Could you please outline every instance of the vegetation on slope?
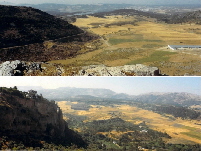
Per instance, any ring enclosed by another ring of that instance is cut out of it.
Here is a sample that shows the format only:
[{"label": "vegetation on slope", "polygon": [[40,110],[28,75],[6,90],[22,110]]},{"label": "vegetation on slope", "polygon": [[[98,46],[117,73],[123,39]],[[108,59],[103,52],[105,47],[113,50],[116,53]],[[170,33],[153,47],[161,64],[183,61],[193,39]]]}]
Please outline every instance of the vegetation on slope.
[{"label": "vegetation on slope", "polygon": [[182,23],[180,24],[184,23],[188,23],[193,24],[191,23],[198,24],[200,25],[201,23],[201,12],[200,10],[198,11],[185,13],[181,14],[177,14],[172,17],[168,22],[169,23],[173,23],[175,24]]},{"label": "vegetation on slope", "polygon": [[26,45],[26,44],[42,42],[45,40],[49,40],[52,39],[52,40],[60,38],[79,34],[83,33],[83,31],[67,22],[60,19],[56,18],[53,16],[39,10],[28,7],[3,6],[0,6],[0,21],[1,19],[0,26],[0,48],[15,46]]},{"label": "vegetation on slope", "polygon": [[28,7],[6,6],[0,5],[0,48],[4,48],[0,50],[0,55],[1,61],[13,60],[34,61],[47,61],[51,60],[64,59],[74,56],[81,48],[81,44],[85,43],[91,40],[97,39],[97,36],[90,34],[71,24],[64,20],[60,19],[34,8]]},{"label": "vegetation on slope", "polygon": [[172,138],[166,133],[159,132],[151,129],[147,126],[145,122],[137,124],[133,124],[129,122],[125,121],[118,117],[102,120],[98,120],[88,121],[87,116],[79,115],[65,114],[68,118],[69,127],[73,128],[73,129],[78,131],[88,143],[89,145],[87,150],[91,151],[96,150],[104,151],[105,150],[114,151],[127,150],[129,151],[147,149],[152,150],[154,149],[163,151],[168,150],[173,150],[177,151],[184,150],[199,150],[201,146],[198,144],[194,145],[184,144],[173,144],[165,143],[164,139],[165,140]]},{"label": "vegetation on slope", "polygon": [[[63,120],[63,116],[62,112],[58,106],[56,105],[54,101],[49,101],[45,99],[42,95],[38,95],[36,91],[22,92],[18,91],[16,87],[12,88],[0,88],[0,115],[1,113],[0,122],[0,149],[14,149],[18,146],[22,147],[16,149],[24,149],[27,147],[32,147],[43,148],[47,144],[52,143],[56,145],[62,145],[67,147],[73,145],[73,144],[79,147],[85,147],[88,145],[83,140],[80,135],[69,129],[67,123]],[[17,146],[14,144],[18,144]]]}]

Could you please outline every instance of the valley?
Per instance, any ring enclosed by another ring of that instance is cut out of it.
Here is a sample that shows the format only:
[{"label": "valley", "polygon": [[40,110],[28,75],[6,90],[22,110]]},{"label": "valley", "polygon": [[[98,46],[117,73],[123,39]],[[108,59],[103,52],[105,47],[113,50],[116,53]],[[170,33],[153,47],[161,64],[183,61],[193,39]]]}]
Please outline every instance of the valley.
[{"label": "valley", "polygon": [[[100,8],[105,11],[101,12],[100,11],[87,14],[85,11],[81,12],[71,12],[70,14],[66,12],[58,12],[58,8],[62,7],[62,5],[57,5],[53,16],[34,8],[21,6],[2,6],[1,19],[7,23],[1,23],[0,62],[19,60],[30,62],[40,62],[43,70],[42,71],[26,72],[22,75],[47,76],[53,76],[57,75],[64,76],[80,76],[83,69],[95,65],[99,67],[104,65],[106,67],[116,67],[122,71],[116,75],[122,76],[121,72],[128,72],[120,69],[120,66],[141,64],[147,67],[155,67],[161,71],[159,75],[180,76],[188,75],[191,76],[195,75],[200,76],[201,60],[200,62],[201,53],[200,49],[186,49],[172,50],[168,48],[168,45],[200,45],[201,41],[200,11],[196,9],[194,12],[184,11],[183,8],[177,10],[181,10],[172,14],[168,13],[162,13],[156,12],[156,7],[151,11],[146,11],[146,8],[136,8],[126,5],[115,5],[115,9],[107,10],[102,9],[106,6],[110,9],[113,5],[100,5]],[[52,12],[45,5],[38,8],[48,12]],[[79,7],[87,10],[93,6],[87,5]],[[124,75],[138,76],[136,71]],[[31,13],[32,15],[27,18],[27,13]],[[6,11],[13,15],[6,15]],[[96,75],[95,73],[90,73],[87,75]],[[96,72],[101,72],[99,68]],[[67,6],[73,8],[75,6]],[[12,10],[16,11],[14,14]],[[101,73],[97,75],[103,75]]]},{"label": "valley", "polygon": [[[24,149],[37,150],[41,149],[70,150],[88,150],[86,151],[101,150],[117,151],[124,150],[157,150],[165,151],[168,150],[200,150],[201,112],[200,103],[201,105],[201,96],[196,93],[182,92],[152,92],[136,95],[131,95],[124,93],[119,93],[114,91],[108,87],[104,88],[61,87],[50,89],[46,89],[40,86],[26,86],[0,87],[0,111],[2,116],[0,118],[0,149]],[[55,76],[52,85],[56,82],[69,83],[64,80],[60,79],[55,80]],[[199,88],[198,83],[201,81],[197,77],[195,87]],[[136,91],[137,85],[129,89]],[[135,77],[129,80],[139,81]],[[37,82],[34,76],[31,82],[35,80]],[[48,82],[52,80],[46,77]],[[40,82],[43,81],[40,76]]]},{"label": "valley", "polygon": [[[73,110],[71,107],[72,104],[77,104],[78,102],[61,101],[57,103],[61,108],[64,114],[64,118],[68,121],[70,127],[72,128],[80,134],[85,134],[88,123],[96,121],[105,121],[114,119],[119,118],[131,124],[138,125],[137,132],[141,131],[148,128],[169,135],[169,137],[163,137],[163,141],[167,144],[187,144],[192,145],[199,144],[201,139],[199,133],[201,129],[199,124],[201,120],[192,120],[177,118],[169,114],[161,114],[151,111],[137,107],[131,103],[113,104],[107,105],[109,106],[103,105],[91,105],[89,110]],[[132,141],[130,139],[135,140],[128,134],[135,132],[136,130],[132,130],[126,127],[122,128],[118,130],[118,128],[114,128],[108,131],[106,130],[102,131],[98,131],[93,135],[101,134],[117,142],[122,145],[116,145],[117,149],[122,149],[125,145],[128,146],[140,146],[140,142]],[[120,140],[126,133],[129,137],[129,143],[124,142],[123,144]],[[147,128],[143,128],[142,123],[146,125]],[[105,143],[108,149],[112,144],[108,145]],[[97,128],[102,126],[101,124],[96,126]],[[157,147],[153,145],[155,143],[152,143],[153,147]],[[88,129],[94,129],[89,127],[88,127]],[[88,133],[93,133],[92,131]]]},{"label": "valley", "polygon": [[159,68],[163,74],[174,76],[179,76],[183,75],[187,73],[190,75],[200,75],[200,71],[199,69],[201,65],[200,58],[201,54],[200,50],[176,50],[174,51],[167,48],[169,44],[177,45],[182,44],[195,45],[199,45],[201,41],[201,26],[194,24],[168,24],[163,22],[159,22],[155,19],[146,17],[139,16],[119,15],[115,15],[111,16],[106,16],[102,18],[91,16],[86,17],[88,18],[77,18],[76,22],[72,24],[102,37],[100,40],[101,42],[101,47],[91,52],[78,55],[73,58],[65,60],[59,60],[51,61],[51,63],[61,63],[65,65],[71,65],[71,64],[80,66],[85,65],[83,66],[94,64],[96,65],[103,64],[107,66],[118,66],[136,64],[144,64],[148,66],[155,66]]}]

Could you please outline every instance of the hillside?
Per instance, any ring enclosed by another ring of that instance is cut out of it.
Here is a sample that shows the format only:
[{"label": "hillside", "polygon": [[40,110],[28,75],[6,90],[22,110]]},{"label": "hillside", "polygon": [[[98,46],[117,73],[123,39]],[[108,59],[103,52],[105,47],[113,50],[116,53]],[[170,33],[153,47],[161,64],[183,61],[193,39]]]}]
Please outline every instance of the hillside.
[{"label": "hillside", "polygon": [[201,22],[201,12],[200,10],[198,11],[190,12],[186,13],[178,14],[173,15],[172,18],[171,17],[169,21],[166,22],[175,24],[182,23],[180,24],[185,23],[192,23],[199,24],[200,26]]},{"label": "hillside", "polygon": [[188,93],[150,93],[141,95],[135,97],[135,100],[140,102],[154,104],[165,104],[174,105],[185,106],[200,105],[201,103],[201,97],[197,95]]},{"label": "hillside", "polygon": [[30,7],[24,7],[6,6],[2,6],[1,4],[0,9],[0,15],[1,13],[0,20],[1,20],[0,25],[0,31],[1,35],[0,38],[0,48],[1,48],[24,45],[34,43],[42,42],[45,40],[52,40],[64,37],[69,36],[75,35],[83,33],[83,31],[67,22],[41,11],[37,9],[34,9]]},{"label": "hillside", "polygon": [[[60,145],[69,146],[74,144],[80,147],[86,146],[86,144],[78,134],[68,128],[68,124],[64,121],[62,112],[55,102],[50,102],[41,95],[38,95],[36,91],[23,92],[19,91],[15,88],[1,88],[0,97],[0,115],[1,113],[0,122],[0,140],[6,137],[8,142],[13,141],[17,143],[21,142],[24,146],[29,147],[43,147],[43,143],[45,142],[49,143],[53,143],[57,145],[62,144]],[[7,148],[5,147],[12,149],[12,145],[1,141],[0,144],[0,149]]]},{"label": "hillside", "polygon": [[116,10],[108,12],[102,12],[94,13],[93,15],[97,17],[100,17],[105,18],[105,16],[118,15],[129,15],[127,16],[133,15],[144,16],[150,18],[155,18],[159,21],[163,21],[170,24],[186,23],[190,23],[201,24],[201,11],[196,11],[184,13],[178,13],[164,14],[152,12],[148,11],[148,12],[132,9],[120,9]]},{"label": "hillside", "polygon": [[[170,15],[162,14],[151,12],[146,12],[138,10],[132,9],[118,9],[113,11],[107,12],[102,12],[94,13],[93,16],[105,18],[105,16],[118,15],[124,15],[131,16],[136,15],[140,17],[145,16],[149,18],[149,17],[154,18],[155,18],[159,21],[165,21],[168,17],[169,19]],[[143,20],[142,17],[141,20]]]},{"label": "hillside", "polygon": [[[29,7],[25,7],[9,6],[0,5],[0,48],[5,48],[0,50],[0,55],[1,61],[13,60],[34,61],[46,61],[61,58],[66,59],[67,57],[75,55],[80,49],[78,45],[79,42],[85,42],[94,39],[94,35],[89,34],[85,32],[77,27],[61,19],[55,17],[47,13],[40,10]],[[76,45],[70,44],[68,42],[75,42],[76,40]]]}]

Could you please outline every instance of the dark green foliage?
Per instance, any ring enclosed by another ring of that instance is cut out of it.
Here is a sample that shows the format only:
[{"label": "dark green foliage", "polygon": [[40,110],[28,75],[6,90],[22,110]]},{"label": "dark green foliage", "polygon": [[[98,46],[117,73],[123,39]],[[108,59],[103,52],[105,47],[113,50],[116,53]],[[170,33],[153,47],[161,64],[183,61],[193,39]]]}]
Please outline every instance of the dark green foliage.
[{"label": "dark green foliage", "polygon": [[167,23],[171,23],[175,24],[182,23],[180,24],[184,23],[188,23],[192,24],[190,23],[195,23],[200,25],[201,23],[201,12],[200,10],[198,11],[190,12],[186,13],[178,14],[173,15],[168,21],[167,19]]},{"label": "dark green foliage", "polygon": [[153,104],[143,103],[137,102],[139,103],[135,103],[135,105],[139,107],[144,109],[151,110],[160,114],[170,114],[177,118],[179,117],[183,119],[196,119],[200,117],[201,113],[195,110],[187,108],[187,107],[178,106],[170,105],[157,105]]},{"label": "dark green foliage", "polygon": [[[200,144],[196,145],[172,144],[165,144],[162,138],[170,138],[170,136],[166,133],[159,132],[148,128],[148,127],[145,122],[142,123],[138,125],[135,125],[131,123],[125,121],[120,118],[114,118],[106,120],[96,120],[89,122],[83,122],[88,117],[68,114],[67,116],[71,119],[68,120],[69,126],[69,127],[73,128],[77,128],[82,129],[80,133],[85,140],[89,144],[87,148],[88,151],[101,150],[106,151],[104,150],[109,150],[114,151],[112,150],[121,151],[119,150],[137,151],[140,149],[139,147],[152,150],[155,149],[158,151],[174,150],[183,151],[189,151],[194,150],[196,151],[200,149]],[[126,133],[122,134],[119,138],[114,139],[98,132],[107,132],[114,131],[115,129],[116,130],[118,134],[119,131]],[[142,132],[142,130],[147,130],[147,132]],[[132,132],[126,132],[128,131],[134,131]],[[113,144],[115,142],[117,145]]]},{"label": "dark green foliage", "polygon": [[131,16],[133,15],[144,16],[153,18],[157,18],[157,20],[162,21],[166,19],[167,18],[169,18],[169,16],[165,14],[162,14],[150,12],[145,12],[133,9],[117,9],[119,10],[109,11],[111,12],[106,12],[94,13],[93,15],[97,17],[104,18],[104,16],[117,15],[127,15]]},{"label": "dark green foliage", "polygon": [[18,88],[16,86],[13,88],[0,87],[0,92],[6,93],[11,95],[12,97],[12,95],[17,96],[21,98],[25,98],[24,97],[25,94],[22,92],[16,89]]},{"label": "dark green foliage", "polygon": [[168,106],[166,105],[162,106],[163,105],[159,106],[155,106],[155,108],[153,108],[153,112],[154,111],[161,113],[171,114],[175,117],[180,117],[184,119],[197,119],[201,114],[201,113],[191,109],[189,109],[185,107]]},{"label": "dark green foliage", "polygon": [[[89,145],[87,149],[90,150],[96,149],[103,150],[107,149],[108,150],[115,150],[130,149],[134,149],[138,148],[135,146],[140,146],[144,145],[146,148],[151,149],[154,145],[158,148],[160,148],[164,146],[164,141],[160,138],[164,137],[169,138],[171,137],[166,133],[158,132],[154,130],[148,128],[148,126],[144,122],[138,125],[133,124],[129,122],[127,122],[118,117],[109,119],[107,120],[96,120],[89,122],[82,122],[87,119],[86,118],[85,116],[77,116],[69,114],[67,116],[69,117],[68,124],[69,122],[69,127],[73,128],[77,128],[81,129],[82,132],[78,133],[88,142]],[[100,132],[112,132],[110,131],[123,132],[125,133],[118,138],[115,138],[119,140],[115,140],[110,137],[106,135],[101,134]]]}]

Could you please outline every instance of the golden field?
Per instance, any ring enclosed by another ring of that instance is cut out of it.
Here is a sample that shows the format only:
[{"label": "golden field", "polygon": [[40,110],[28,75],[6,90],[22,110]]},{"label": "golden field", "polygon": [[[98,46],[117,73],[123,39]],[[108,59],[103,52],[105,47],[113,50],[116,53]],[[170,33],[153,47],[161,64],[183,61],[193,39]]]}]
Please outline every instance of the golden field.
[{"label": "golden field", "polygon": [[[200,135],[199,135],[201,131],[200,125],[199,125],[195,123],[200,123],[199,121],[191,120],[183,120],[179,118],[174,118],[170,115],[161,115],[157,113],[132,106],[126,105],[115,105],[114,107],[98,106],[93,106],[88,110],[90,111],[72,110],[70,107],[70,102],[64,101],[60,102],[58,102],[58,104],[64,113],[69,113],[75,115],[82,115],[87,116],[87,120],[85,122],[89,121],[98,120],[104,120],[116,117],[119,117],[126,121],[136,124],[138,124],[144,121],[151,128],[158,131],[165,132],[171,136],[172,138],[168,140],[166,140],[167,143],[180,144],[178,143],[189,144],[200,143],[201,139]],[[111,132],[111,133],[118,136],[121,132],[117,134],[116,130]]]},{"label": "golden field", "polygon": [[[60,63],[68,67],[92,65],[103,64],[107,66],[119,66],[129,64],[133,64],[140,63],[151,66],[155,66],[159,68],[162,72],[168,75],[183,75],[188,72],[191,75],[201,75],[198,69],[201,64],[201,50],[195,50],[173,51],[167,48],[167,45],[201,45],[201,25],[189,24],[167,24],[162,22],[158,22],[154,19],[144,17],[134,16],[123,16],[119,15],[117,16],[105,16],[105,18],[101,18],[90,16],[87,18],[77,18],[77,21],[73,24],[75,25],[97,35],[101,36],[100,37],[99,41],[96,41],[96,47],[94,43],[88,43],[84,45],[82,50],[78,54],[76,57],[65,60],[60,60],[50,61],[50,63]],[[153,57],[153,55],[151,55],[156,52],[161,53],[161,55]],[[192,68],[185,69],[186,66],[192,66]],[[90,48],[95,48],[91,52]],[[164,53],[164,51],[170,54]],[[181,65],[181,68],[177,67]]]}]

